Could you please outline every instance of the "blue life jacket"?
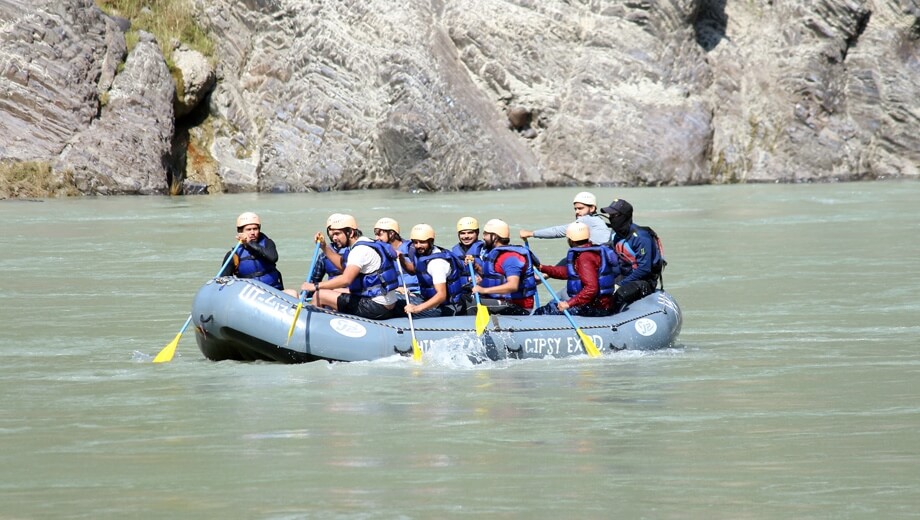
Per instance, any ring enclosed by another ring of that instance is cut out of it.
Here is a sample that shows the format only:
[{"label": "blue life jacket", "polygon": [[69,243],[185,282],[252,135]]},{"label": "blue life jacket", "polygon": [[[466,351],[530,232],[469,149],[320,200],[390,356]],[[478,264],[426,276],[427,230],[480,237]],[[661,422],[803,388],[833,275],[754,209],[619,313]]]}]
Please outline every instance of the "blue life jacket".
[{"label": "blue life jacket", "polygon": [[446,249],[440,248],[439,252],[422,257],[417,256],[414,248],[412,248],[410,258],[415,267],[419,283],[420,295],[422,299],[427,301],[436,295],[433,280],[427,269],[428,263],[436,259],[444,259],[450,264],[450,271],[446,280],[447,289],[447,303],[458,303],[462,300],[463,288],[463,275],[466,269],[462,260]]},{"label": "blue life jacket", "polygon": [[577,255],[586,252],[593,252],[598,254],[601,258],[601,262],[598,274],[598,295],[609,295],[614,293],[615,279],[619,273],[619,269],[616,254],[612,248],[605,246],[592,246],[588,247],[574,247],[569,249],[566,259],[567,277],[567,281],[566,290],[568,295],[573,296],[582,290],[583,285],[579,276],[576,272],[574,268]]},{"label": "blue life jacket", "polygon": [[523,256],[525,260],[525,266],[520,278],[517,290],[509,294],[487,294],[488,297],[499,299],[521,299],[533,296],[537,290],[533,267],[536,258],[529,249],[518,245],[508,245],[494,248],[486,254],[482,269],[482,279],[479,286],[486,288],[498,286],[506,282],[506,277],[496,271],[495,263],[501,254],[507,252],[514,252]]},{"label": "blue life jacket", "polygon": [[[342,274],[342,270],[337,267],[325,254],[321,254],[319,261],[320,262],[313,274],[311,282],[316,283],[322,281],[325,277],[332,278]],[[339,255],[344,255],[348,248],[346,247],[339,249],[332,245],[332,249],[336,251]]]},{"label": "blue life jacket", "polygon": [[[624,277],[619,281],[620,285],[637,280],[647,280],[657,284],[658,278],[666,262],[663,260],[660,249],[660,241],[657,236],[652,234],[648,228],[632,224],[629,234],[624,237],[617,236],[613,247],[618,258],[620,272]],[[647,245],[649,251],[644,251]],[[640,255],[643,259],[640,264]]]},{"label": "blue life jacket", "polygon": [[[420,288],[417,275],[404,272],[400,281],[404,282],[409,292],[418,293]],[[399,252],[408,257],[414,254],[414,248],[410,247],[412,245],[410,241],[403,241],[399,247]]]},{"label": "blue life jacket", "polygon": [[395,252],[389,244],[376,241],[362,241],[357,242],[344,252],[342,259],[343,267],[347,262],[348,255],[357,247],[362,246],[371,247],[381,258],[381,267],[375,273],[367,274],[359,274],[349,286],[348,288],[351,293],[366,297],[382,296],[399,287],[399,275],[395,263]]},{"label": "blue life jacket", "polygon": [[[458,257],[462,260],[468,255],[472,256],[474,260],[474,264],[479,266],[481,270],[483,263],[482,254],[484,243],[482,240],[475,240],[465,252],[460,243],[456,244],[451,250],[451,253]],[[476,282],[470,278],[468,269],[465,265],[461,276],[463,285],[472,285]]]},{"label": "blue life jacket", "polygon": [[[266,284],[278,289],[283,289],[282,278],[274,263],[270,263],[263,259],[255,257],[246,247],[240,247],[237,254],[239,261],[236,271],[236,276],[239,278],[256,279]],[[262,234],[257,242],[259,247],[265,247],[267,236]]]}]

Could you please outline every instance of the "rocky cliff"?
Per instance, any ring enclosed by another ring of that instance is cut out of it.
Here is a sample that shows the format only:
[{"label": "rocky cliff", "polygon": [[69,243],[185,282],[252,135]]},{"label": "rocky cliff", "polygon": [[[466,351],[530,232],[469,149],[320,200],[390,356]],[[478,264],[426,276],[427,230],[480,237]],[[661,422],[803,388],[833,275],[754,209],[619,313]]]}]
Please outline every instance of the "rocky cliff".
[{"label": "rocky cliff", "polygon": [[202,59],[172,58],[181,74],[170,75],[159,48],[146,33],[128,53],[124,35],[127,25],[102,13],[90,0],[0,0],[0,163],[48,162],[59,184],[89,194],[243,191],[298,191],[388,187],[429,190],[487,189],[541,185],[662,185],[740,182],[847,180],[918,176],[920,165],[920,10],[917,0],[753,0],[729,3],[724,0],[361,0],[191,0],[199,23],[217,43],[215,71]]}]

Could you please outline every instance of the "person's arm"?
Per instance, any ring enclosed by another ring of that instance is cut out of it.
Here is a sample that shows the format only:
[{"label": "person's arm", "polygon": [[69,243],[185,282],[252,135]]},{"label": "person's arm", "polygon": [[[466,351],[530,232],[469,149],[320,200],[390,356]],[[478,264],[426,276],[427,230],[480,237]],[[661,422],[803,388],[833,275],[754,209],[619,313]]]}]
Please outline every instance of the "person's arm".
[{"label": "person's arm", "polygon": [[539,265],[539,271],[544,274],[554,279],[563,279],[563,280],[568,278],[567,267],[564,262],[563,265],[554,266],[543,264]]},{"label": "person's arm", "polygon": [[447,283],[434,283],[433,286],[436,292],[436,294],[429,299],[421,303],[416,305],[410,303],[406,303],[405,310],[408,313],[419,313],[439,306],[447,300]]},{"label": "person's arm", "polygon": [[324,255],[337,269],[342,270],[343,267],[342,262],[342,255],[331,246],[331,244],[327,243],[325,234],[321,232],[317,232],[314,238],[315,242],[319,242]]},{"label": "person's arm", "polygon": [[485,288],[478,285],[474,286],[472,290],[474,293],[489,294],[509,294],[515,292],[518,288],[520,280],[520,275],[506,276],[506,282],[497,286]]},{"label": "person's arm", "polygon": [[548,239],[565,237],[565,234],[568,224],[563,225],[553,226],[535,230],[532,233],[532,237],[540,239]]},{"label": "person's arm", "polygon": [[525,258],[519,254],[511,252],[507,252],[499,257],[496,261],[496,269],[504,273],[505,278],[505,282],[497,286],[485,288],[479,285],[473,286],[473,292],[484,294],[508,294],[516,292],[520,285],[520,278],[525,266]]},{"label": "person's arm", "polygon": [[308,292],[314,292],[321,289],[328,290],[346,288],[355,280],[360,273],[360,268],[356,265],[348,264],[341,275],[319,283],[303,282],[301,289]]},{"label": "person's arm", "polygon": [[243,247],[247,248],[254,256],[263,259],[272,264],[276,264],[279,258],[275,243],[271,239],[264,235],[265,241],[264,247],[254,241],[243,244]]}]

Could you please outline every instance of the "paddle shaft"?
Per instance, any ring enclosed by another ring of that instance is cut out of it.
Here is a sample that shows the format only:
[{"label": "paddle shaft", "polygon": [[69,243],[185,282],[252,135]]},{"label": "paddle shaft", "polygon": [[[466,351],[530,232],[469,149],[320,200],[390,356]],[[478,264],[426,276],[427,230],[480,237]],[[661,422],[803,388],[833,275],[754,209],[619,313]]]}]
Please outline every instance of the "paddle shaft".
[{"label": "paddle shaft", "polygon": [[[192,314],[189,314],[188,318],[173,340],[169,343],[158,353],[153,362],[158,363],[170,361],[173,357],[180,338],[192,321]],[[225,260],[223,264],[213,278],[220,276],[232,260],[237,251],[243,242],[239,240]]]},{"label": "paddle shaft", "polygon": [[[576,331],[583,342],[586,351],[590,356],[595,357],[600,354],[593,342],[580,328],[575,322],[573,318],[567,309],[562,309],[562,312]],[[546,285],[548,290],[554,301],[557,305],[561,303],[558,297],[552,289],[548,286],[548,282],[539,269],[535,269],[534,271],[538,276],[543,284]]]},{"label": "paddle shaft", "polygon": [[[300,299],[296,308],[291,325],[288,332],[287,341],[289,343],[294,331],[299,316],[304,304],[306,301],[306,290],[301,290]],[[320,241],[317,239],[311,262],[311,268],[306,278],[306,283],[313,279],[316,268],[318,256],[320,249]]]},{"label": "paddle shaft", "polygon": [[[413,356],[413,360],[420,361],[422,356],[422,353],[417,341],[414,328],[412,313],[407,311],[406,314],[408,318],[412,343]],[[398,256],[395,261],[399,272],[407,303],[409,302],[410,294],[407,288],[403,271],[401,264],[401,261]]]}]

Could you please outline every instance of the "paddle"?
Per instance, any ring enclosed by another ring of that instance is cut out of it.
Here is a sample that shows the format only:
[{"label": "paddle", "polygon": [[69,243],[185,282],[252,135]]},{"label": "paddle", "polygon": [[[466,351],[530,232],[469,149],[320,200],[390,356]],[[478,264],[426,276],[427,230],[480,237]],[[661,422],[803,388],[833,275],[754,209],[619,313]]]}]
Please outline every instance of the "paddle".
[{"label": "paddle", "polygon": [[[157,355],[152,362],[156,363],[167,362],[171,361],[174,356],[178,343],[182,335],[191,323],[192,315],[190,314],[186,321],[173,340],[164,347]],[[214,277],[215,278],[223,272],[232,260],[236,252],[242,243],[241,241],[238,241],[220,269]]]},{"label": "paddle", "polygon": [[[479,294],[474,292],[475,301],[477,306],[477,310],[475,322],[475,327],[477,336],[481,336],[489,322],[490,316],[487,307],[481,304],[481,302]],[[473,264],[468,264],[471,278],[471,283],[475,284],[475,274]]]},{"label": "paddle", "polygon": [[[413,324],[412,313],[406,312],[409,322],[411,337],[411,342],[413,354],[413,361],[420,362],[422,358],[422,351],[418,344],[415,333]],[[397,266],[405,293],[406,301],[409,302],[410,294],[407,288],[400,259],[398,257],[395,262]]]},{"label": "paddle", "polygon": [[[562,310],[563,314],[565,315],[572,326],[576,331],[584,346],[587,354],[591,357],[598,357],[601,355],[591,338],[582,331],[575,322],[568,310]],[[534,271],[541,280],[543,284],[547,286],[548,291],[556,303],[560,303],[558,296],[555,293],[548,285],[547,281],[539,270],[535,269]]]},{"label": "paddle", "polygon": [[[302,289],[300,296],[288,334],[286,344],[289,344],[291,338],[295,328],[299,315],[300,314],[306,299],[306,291]],[[313,278],[316,268],[318,256],[321,248],[319,239],[318,241],[317,239],[311,262],[311,269],[306,279],[307,283]]]},{"label": "paddle", "polygon": [[[537,287],[537,288],[534,295],[534,310],[535,310],[541,306],[540,304],[539,293],[539,287]],[[529,241],[525,238],[524,240],[525,246],[526,247],[529,252],[530,250]]]}]

